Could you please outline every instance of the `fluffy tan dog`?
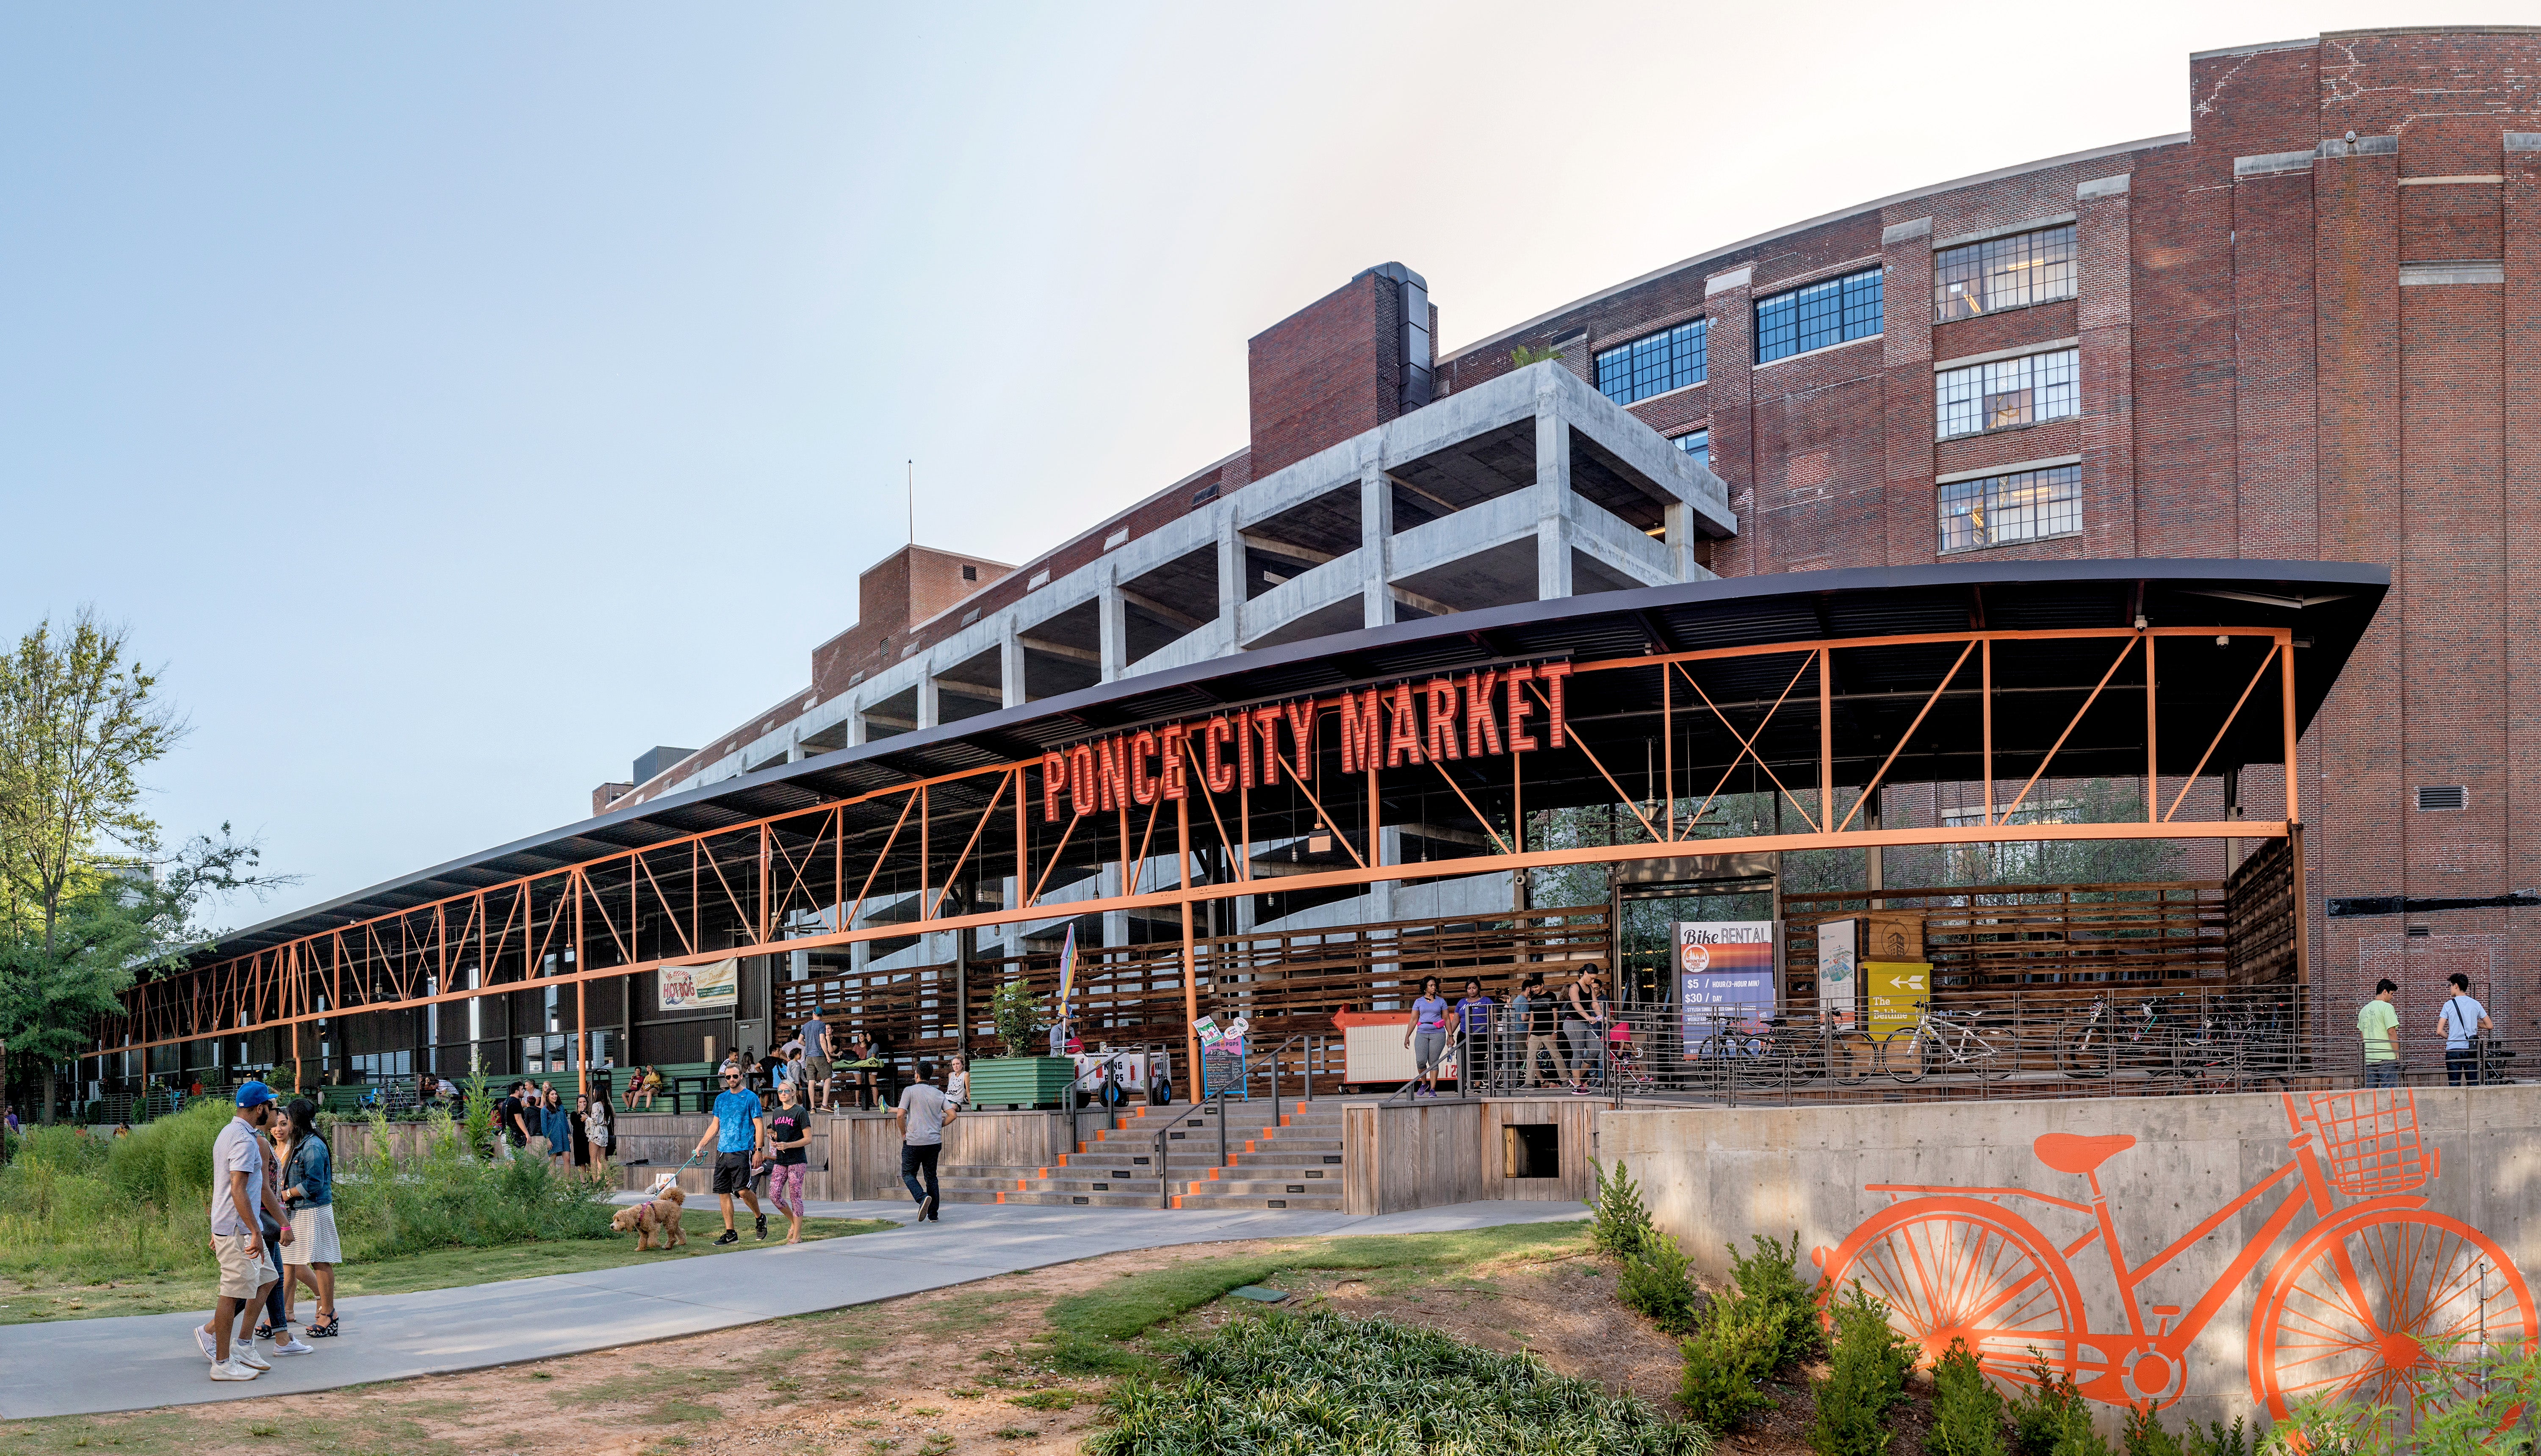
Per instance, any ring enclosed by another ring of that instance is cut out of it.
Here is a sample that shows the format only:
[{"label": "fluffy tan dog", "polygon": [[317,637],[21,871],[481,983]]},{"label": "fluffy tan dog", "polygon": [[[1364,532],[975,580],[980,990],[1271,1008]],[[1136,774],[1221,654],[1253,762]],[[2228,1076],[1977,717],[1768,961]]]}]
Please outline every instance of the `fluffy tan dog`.
[{"label": "fluffy tan dog", "polygon": [[612,1227],[618,1232],[635,1231],[638,1236],[638,1252],[651,1251],[656,1231],[662,1235],[664,1250],[684,1246],[686,1241],[682,1221],[686,1194],[673,1185],[658,1191],[647,1202],[620,1208],[613,1214]]}]

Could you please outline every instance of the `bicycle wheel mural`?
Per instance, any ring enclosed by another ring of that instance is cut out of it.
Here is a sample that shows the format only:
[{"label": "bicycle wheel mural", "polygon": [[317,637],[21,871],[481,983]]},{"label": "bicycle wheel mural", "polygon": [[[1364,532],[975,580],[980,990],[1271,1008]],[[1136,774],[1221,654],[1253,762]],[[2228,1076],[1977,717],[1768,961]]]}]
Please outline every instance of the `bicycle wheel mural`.
[{"label": "bicycle wheel mural", "polygon": [[[2031,1153],[2049,1171],[2084,1180],[2087,1199],[2031,1189],[1870,1184],[1863,1191],[1893,1200],[1834,1248],[1817,1250],[1824,1298],[1856,1281],[1890,1306],[1892,1323],[1933,1357],[1961,1339],[2004,1388],[2030,1383],[2042,1363],[2052,1378],[2070,1378],[2086,1398],[2114,1406],[2170,1406],[2187,1394],[2195,1343],[2254,1277],[2245,1352],[2251,1398],[2276,1420],[2304,1398],[2359,1399],[2419,1411],[2445,1404],[2473,1387],[2484,1359],[2527,1349],[2541,1333],[2530,1291],[2509,1256],[2484,1232],[2429,1206],[2423,1190],[2440,1175],[2440,1151],[2422,1137],[2414,1092],[2398,1089],[2282,1095],[2294,1156],[2208,1213],[2190,1233],[2139,1266],[2128,1263],[2128,1210],[2104,1191],[2099,1169],[2137,1146],[2134,1135],[2051,1133],[2035,1138]],[[2217,1274],[2204,1281],[2178,1269],[2190,1249],[2248,1224],[2252,1209],[2262,1216]],[[2095,1330],[2074,1260],[2105,1271],[2123,1308]],[[2012,1205],[2088,1220],[2081,1237],[2052,1238]]]}]

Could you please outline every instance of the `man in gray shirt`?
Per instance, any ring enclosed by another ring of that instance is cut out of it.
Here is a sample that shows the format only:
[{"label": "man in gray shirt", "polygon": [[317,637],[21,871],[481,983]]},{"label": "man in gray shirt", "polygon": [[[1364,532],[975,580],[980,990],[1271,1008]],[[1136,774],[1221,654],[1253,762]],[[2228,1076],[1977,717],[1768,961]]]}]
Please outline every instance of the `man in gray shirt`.
[{"label": "man in gray shirt", "polygon": [[938,1167],[945,1128],[958,1117],[958,1111],[932,1083],[934,1063],[921,1060],[916,1069],[916,1080],[904,1091],[895,1113],[903,1132],[902,1177],[919,1209],[918,1221],[940,1221],[940,1189]]},{"label": "man in gray shirt", "polygon": [[824,1006],[801,1026],[799,1033],[804,1053],[805,1070],[810,1076],[811,1105],[815,1111],[828,1111],[833,1068],[829,1027],[823,1019]]}]

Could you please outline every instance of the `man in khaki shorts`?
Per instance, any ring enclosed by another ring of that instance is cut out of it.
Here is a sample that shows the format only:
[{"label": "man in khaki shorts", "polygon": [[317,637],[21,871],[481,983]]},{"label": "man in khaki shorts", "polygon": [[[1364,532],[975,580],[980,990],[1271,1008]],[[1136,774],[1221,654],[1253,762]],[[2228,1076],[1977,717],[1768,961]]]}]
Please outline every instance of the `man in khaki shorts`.
[{"label": "man in khaki shorts", "polygon": [[265,1083],[252,1079],[236,1089],[234,1117],[216,1138],[209,1231],[219,1267],[218,1301],[210,1322],[196,1330],[198,1345],[211,1363],[210,1378],[216,1381],[250,1381],[271,1366],[254,1349],[253,1321],[266,1288],[279,1279],[274,1250],[266,1249],[256,1211],[264,1207],[280,1227],[277,1240],[287,1244],[291,1238],[288,1215],[265,1183],[262,1138],[275,1111],[274,1094]]},{"label": "man in khaki shorts", "polygon": [[828,1008],[822,1006],[801,1026],[799,1035],[804,1055],[804,1068],[810,1076],[809,1101],[814,1111],[827,1111],[830,1099],[833,1061],[829,1027],[824,1018]]}]

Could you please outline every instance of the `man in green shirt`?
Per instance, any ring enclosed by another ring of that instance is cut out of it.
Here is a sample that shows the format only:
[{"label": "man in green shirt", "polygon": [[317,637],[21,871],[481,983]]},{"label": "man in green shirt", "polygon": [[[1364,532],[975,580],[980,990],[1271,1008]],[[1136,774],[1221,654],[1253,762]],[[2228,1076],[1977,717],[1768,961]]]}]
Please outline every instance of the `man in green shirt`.
[{"label": "man in green shirt", "polygon": [[2398,986],[2388,978],[2377,981],[2374,997],[2360,1008],[2358,1021],[2363,1052],[2364,1084],[2368,1087],[2396,1087],[2400,1081],[2400,1066],[2397,1043],[2398,1016],[2393,1002]]}]

